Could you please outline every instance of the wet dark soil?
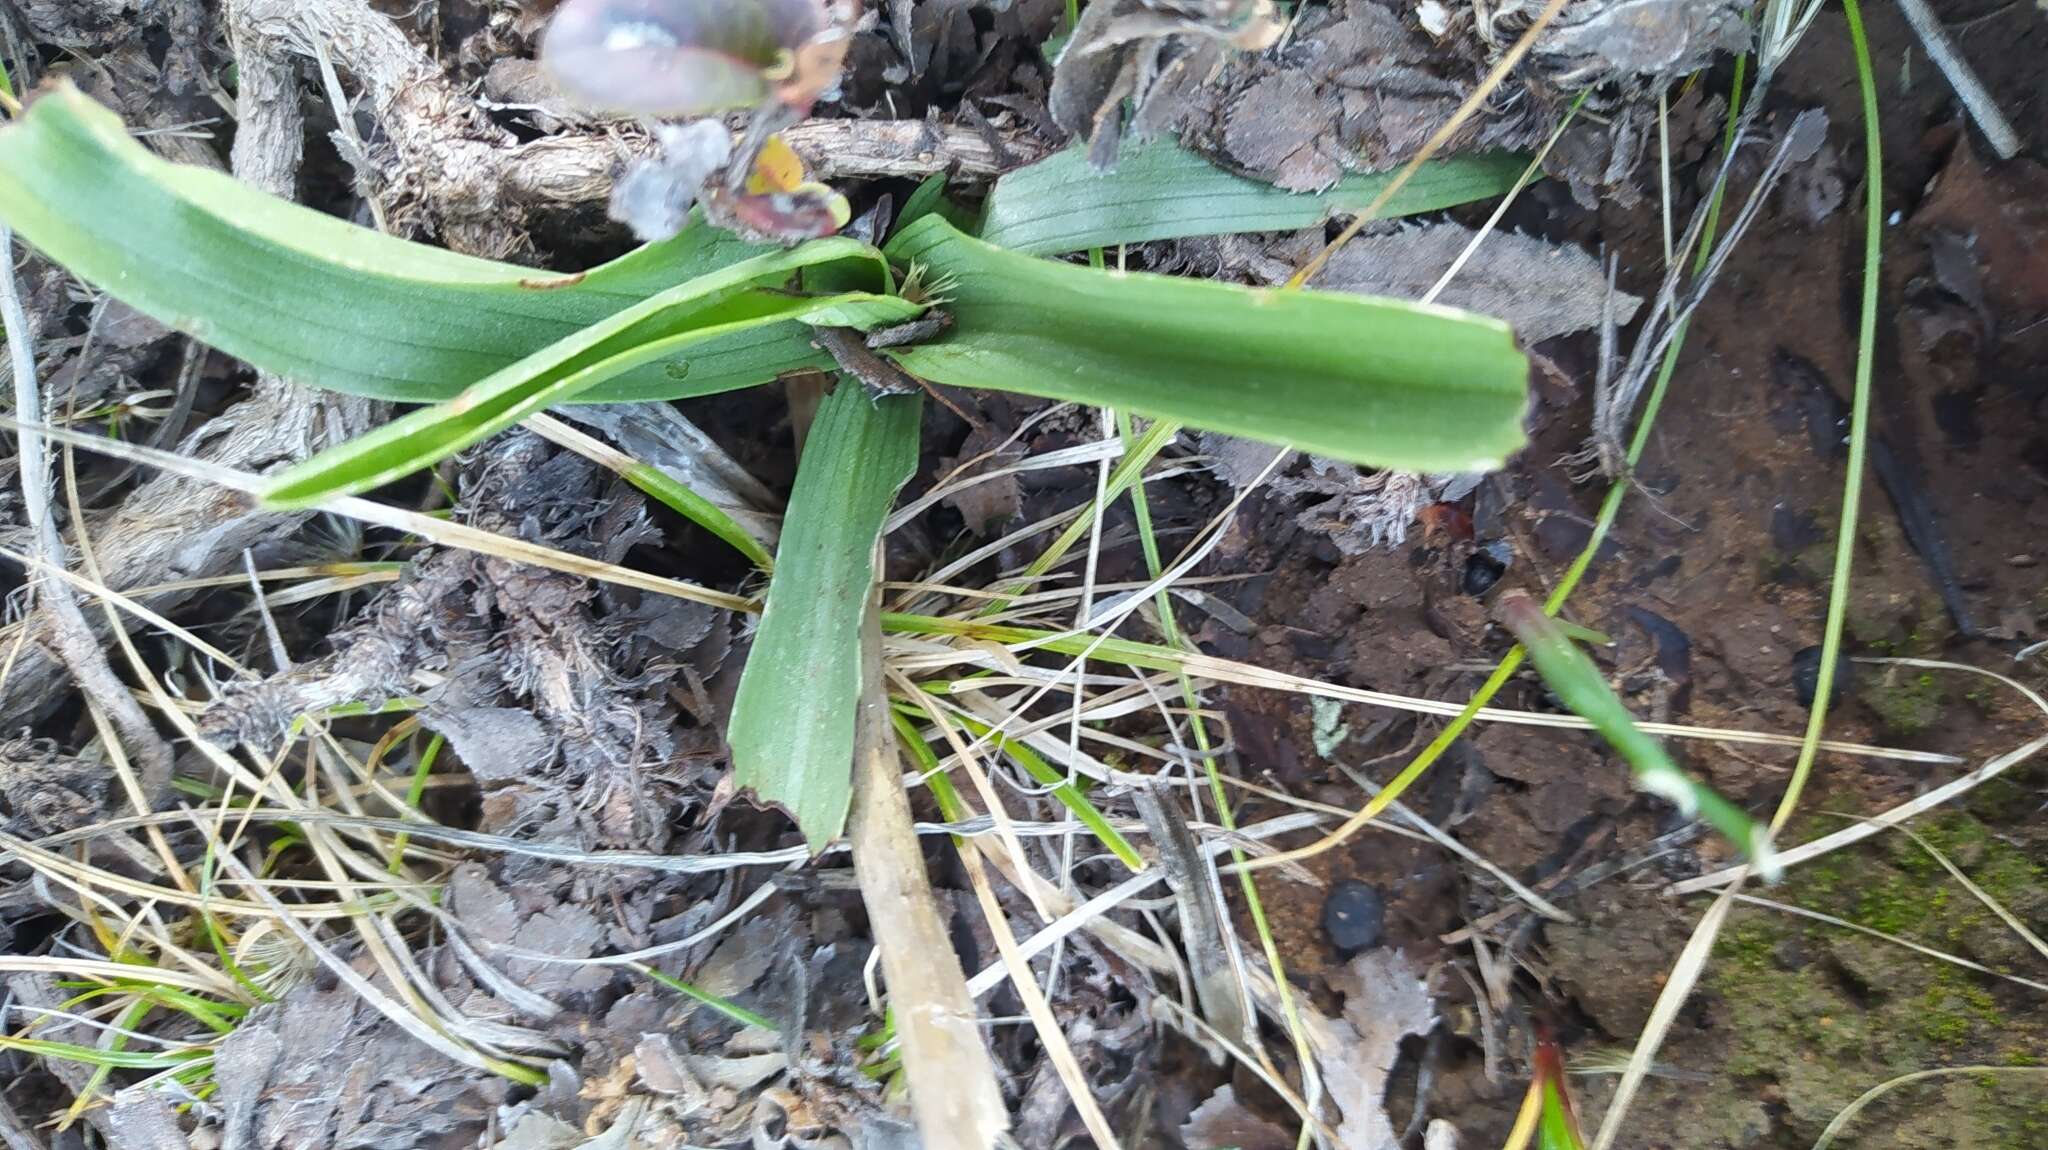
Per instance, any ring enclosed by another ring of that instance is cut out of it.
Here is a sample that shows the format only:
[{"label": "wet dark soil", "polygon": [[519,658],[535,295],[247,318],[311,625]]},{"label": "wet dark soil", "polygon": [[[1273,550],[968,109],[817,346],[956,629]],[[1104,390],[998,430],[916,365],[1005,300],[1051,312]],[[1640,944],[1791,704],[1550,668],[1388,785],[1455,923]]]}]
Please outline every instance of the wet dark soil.
[{"label": "wet dark soil", "polygon": [[[1772,109],[1826,108],[1843,204],[1814,221],[1798,181],[1769,204],[1699,313],[1620,520],[1566,614],[1617,640],[1599,656],[1642,714],[1698,725],[1797,733],[1805,723],[1794,656],[1821,640],[1845,462],[1824,435],[1818,451],[1798,389],[1773,360],[1799,356],[1844,400],[1853,386],[1864,228],[1862,115],[1844,21],[1825,12],[1774,89]],[[2048,622],[2041,540],[2048,523],[2048,322],[2044,322],[2044,170],[2027,158],[1999,166],[1958,119],[1954,99],[1893,11],[1869,12],[1884,137],[1884,223],[1873,424],[1944,538],[1972,633],[1962,634],[1896,500],[1873,475],[1864,486],[1845,643],[1852,654],[1957,660],[2041,683],[2039,664],[2012,662]],[[1636,1103],[1622,1145],[1647,1147],[1807,1146],[1841,1105],[1894,1074],[1948,1064],[2031,1065],[2048,1054],[2042,995],[1842,930],[1750,906],[1736,910],[1703,991],[1685,1011],[1659,1059],[1673,1070]],[[1573,486],[1560,459],[1580,446],[1589,422],[1590,338],[1545,347],[1564,378],[1538,378],[1535,445],[1448,521],[1473,533],[1423,532],[1393,550],[1345,559],[1290,529],[1288,507],[1260,507],[1230,566],[1256,572],[1238,603],[1263,625],[1242,656],[1268,666],[1362,687],[1463,700],[1508,645],[1461,583],[1468,554],[1498,539],[1513,549],[1501,585],[1547,592],[1587,539],[1604,485]],[[1666,807],[1631,792],[1623,765],[1589,735],[1481,726],[1427,775],[1413,804],[1511,874],[1540,885],[1640,851],[1673,825]],[[1484,933],[1517,961],[1530,1013],[1562,1026],[1575,1059],[1630,1048],[1706,900],[1661,898],[1661,882],[1729,861],[1704,838],[1562,902],[1584,925],[1542,927],[1515,915]],[[1847,851],[1767,894],[2037,979],[2048,964],[1993,926],[1975,901],[1905,839]],[[2009,688],[1950,672],[1863,665],[1829,728],[1833,737],[1954,754],[1974,765],[2036,737],[2042,717]],[[1389,942],[1471,970],[1471,950],[1439,941],[1500,904],[1441,850],[1369,832],[1309,864],[1326,881],[1360,879],[1386,890]],[[1855,1146],[2033,1146],[2048,1136],[2048,1105],[2037,1081],[1986,1076],[1901,1090],[1857,1125]],[[1995,847],[2006,893],[2038,918],[2047,905],[2039,821],[2048,771],[2022,766],[1933,824],[1948,842]],[[2048,141],[2047,98],[2030,63],[2048,43],[2048,27],[2021,6],[1938,4],[2036,157]],[[1307,701],[1234,691],[1225,702],[1247,772],[1332,804],[1355,808],[1365,796],[1314,752]],[[1556,188],[1527,196],[1518,223],[1616,253],[1622,288],[1652,295],[1664,262],[1656,205],[1582,212]],[[1478,1042],[1436,1044],[1431,1114],[1453,1120],[1473,1145],[1498,1144],[1519,1101],[1520,1081],[1486,1082]],[[1802,810],[1874,814],[1952,777],[1960,768],[1823,754]],[[1788,781],[1791,753],[1691,741],[1673,748],[1688,767],[1766,817]],[[1318,925],[1322,891],[1275,882],[1266,889],[1276,935],[1295,975],[1313,983],[1339,956]],[[1335,758],[1385,782],[1437,728],[1353,710]],[[1841,825],[1819,813],[1795,821],[1786,839],[1800,842]],[[1545,695],[1525,677],[1502,696],[1506,705],[1544,708]],[[1577,1083],[1596,1122],[1613,1077]],[[1936,268],[1959,245],[1976,275]],[[1443,978],[1450,999],[1472,1000],[1464,980]],[[1960,1128],[1927,1117],[1974,1115]]]}]

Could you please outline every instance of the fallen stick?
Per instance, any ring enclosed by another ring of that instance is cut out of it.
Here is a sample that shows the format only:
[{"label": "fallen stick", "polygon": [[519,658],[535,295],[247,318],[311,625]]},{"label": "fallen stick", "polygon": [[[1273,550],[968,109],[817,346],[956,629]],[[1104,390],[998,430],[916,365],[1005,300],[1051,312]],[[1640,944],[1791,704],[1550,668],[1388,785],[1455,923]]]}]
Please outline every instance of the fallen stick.
[{"label": "fallen stick", "polygon": [[2001,159],[2010,160],[2021,148],[2018,135],[1955,45],[1949,34],[1925,0],[1898,0],[1898,8],[1921,40],[1929,56],[1951,84],[1959,99]]},{"label": "fallen stick", "polygon": [[884,973],[913,1112],[926,1150],[990,1150],[1009,1127],[1008,1115],[960,964],[931,888],[905,790],[882,668],[880,627],[875,593],[871,591],[862,631],[862,694],[857,714],[853,789],[848,831],[856,873]]}]

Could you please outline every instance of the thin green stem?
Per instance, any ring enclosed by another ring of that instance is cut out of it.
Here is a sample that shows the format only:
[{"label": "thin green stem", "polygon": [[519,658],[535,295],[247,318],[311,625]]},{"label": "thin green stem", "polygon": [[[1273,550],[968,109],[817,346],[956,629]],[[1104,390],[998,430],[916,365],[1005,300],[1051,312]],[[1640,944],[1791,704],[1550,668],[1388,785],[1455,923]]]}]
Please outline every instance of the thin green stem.
[{"label": "thin green stem", "polygon": [[764,572],[773,572],[773,555],[724,510],[651,464],[636,462],[620,473],[628,483],[700,526],[739,551]]},{"label": "thin green stem", "polygon": [[[1052,567],[1088,533],[1103,507],[1118,498],[1136,482],[1145,468],[1177,435],[1182,425],[1171,420],[1161,420],[1151,425],[1142,436],[1127,446],[1125,454],[1107,478],[1102,503],[1092,503],[1064,529],[1060,536],[1011,583],[1009,593],[1014,594],[1028,587]],[[984,617],[1002,613],[1012,602],[1007,598],[996,598],[979,613]]]},{"label": "thin green stem", "polygon": [[643,964],[636,964],[641,973],[652,980],[710,1008],[743,1026],[755,1027],[772,1032],[780,1030],[776,1024],[764,1016],[682,980]]},{"label": "thin green stem", "polygon": [[[258,1003],[271,1003],[277,1000],[249,976],[232,955],[225,929],[211,908],[202,901],[199,910],[203,932],[228,975]],[[201,862],[199,886],[202,897],[210,897],[214,894],[220,859],[219,851],[223,845],[218,837],[209,834]]]},{"label": "thin green stem", "polygon": [[918,765],[920,779],[932,793],[943,817],[950,821],[957,821],[965,815],[965,808],[959,797],[958,791],[947,772],[941,770],[939,758],[917,729],[914,719],[901,711],[892,709],[891,718],[906,751]]},{"label": "thin green stem", "polygon": [[[1145,869],[1144,860],[1092,802],[1062,773],[1022,742],[999,735],[994,739],[994,750],[1012,756],[1035,780],[1052,788],[1050,794],[1061,803],[1112,853],[1133,872]],[[891,715],[910,752],[918,762],[922,776],[944,809],[949,802],[959,804],[949,777],[939,769],[939,759],[919,733],[911,717],[898,710]],[[979,739],[990,736],[994,728],[961,714],[951,718]]]},{"label": "thin green stem", "polygon": [[[407,807],[416,811],[421,803],[432,768],[445,741],[439,733],[433,735],[419,757],[406,797]],[[409,844],[409,836],[402,833],[395,836],[387,867],[390,873],[397,874],[401,869],[405,852]]]},{"label": "thin green stem", "polygon": [[1538,607],[1534,600],[1518,590],[1504,594],[1495,613],[1511,629],[1548,686],[1569,709],[1589,721],[1636,772],[1640,787],[1677,805],[1687,817],[1701,817],[1750,856],[1769,881],[1774,881],[1780,869],[1770,852],[1768,838],[1746,812],[1682,771],[1660,742],[1640,730],[1595,663],[1579,649],[1568,627]]},{"label": "thin green stem", "polygon": [[[118,1017],[115,1025],[116,1029],[107,1035],[107,1043],[101,1048],[111,1053],[118,1054],[126,1050],[128,1035],[122,1032],[135,1030],[154,1005],[143,998],[130,1004]],[[75,1120],[95,1099],[115,1068],[113,1064],[104,1062],[96,1066],[85,1084],[75,1092],[74,1101],[65,1115],[66,1122]]]},{"label": "thin green stem", "polygon": [[189,1048],[168,1050],[154,1053],[101,1049],[97,1047],[46,1040],[0,1036],[0,1050],[17,1051],[47,1058],[120,1069],[157,1070],[177,1067],[202,1059],[212,1059],[213,1052],[209,1049]]},{"label": "thin green stem", "polygon": [[1882,152],[1874,75],[1857,0],[1844,0],[1844,9],[1857,66],[1865,122],[1866,162],[1866,227],[1858,351],[1841,510],[1815,696],[1800,753],[1787,789],[1770,824],[1775,834],[1791,817],[1810,775],[1828,713],[1848,600],[1863,481],[1879,287],[1882,210]]}]

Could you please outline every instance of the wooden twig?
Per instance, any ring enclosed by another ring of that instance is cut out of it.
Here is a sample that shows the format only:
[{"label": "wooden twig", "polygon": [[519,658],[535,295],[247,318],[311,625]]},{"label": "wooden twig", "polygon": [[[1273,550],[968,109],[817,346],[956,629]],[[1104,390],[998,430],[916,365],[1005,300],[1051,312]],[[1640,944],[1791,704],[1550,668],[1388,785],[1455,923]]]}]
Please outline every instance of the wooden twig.
[{"label": "wooden twig", "polygon": [[884,972],[912,1106],[925,1150],[988,1150],[1008,1128],[1008,1116],[965,978],[932,891],[909,807],[882,668],[878,597],[871,591],[862,631],[862,693],[857,718],[852,802],[848,828],[855,869]]},{"label": "wooden twig", "polygon": [[1220,1033],[1247,1049],[1257,1049],[1257,1035],[1245,990],[1237,975],[1239,957],[1211,860],[1203,854],[1168,791],[1156,784],[1132,792],[1141,816],[1147,828],[1179,910],[1184,947],[1201,1009],[1207,1021]]},{"label": "wooden twig", "polygon": [[1919,37],[1930,58],[1947,78],[1962,103],[2001,159],[2009,160],[2017,154],[2021,146],[2017,133],[1959,51],[1945,28],[1925,0],[1897,0],[1901,13]]},{"label": "wooden twig", "polygon": [[829,354],[841,368],[877,395],[907,394],[922,390],[971,428],[982,428],[982,421],[962,408],[929,382],[905,372],[900,366],[870,348],[860,333],[852,328],[819,327],[813,331],[814,342]]},{"label": "wooden twig", "polygon": [[920,382],[892,362],[878,355],[867,346],[861,333],[851,328],[835,327],[820,327],[813,330],[813,341],[830,355],[840,367],[872,392],[879,395],[915,394],[920,389]]},{"label": "wooden twig", "polygon": [[958,855],[968,875],[1014,989],[1022,1001],[1050,1061],[1099,1150],[1120,1150],[1120,1143],[1091,1092],[1086,1077],[1029,966],[1019,950],[1016,939],[981,862],[980,850],[961,844]]},{"label": "wooden twig", "polygon": [[[83,692],[110,717],[140,766],[139,792],[128,797],[145,813],[167,794],[173,770],[173,754],[110,665],[69,584],[62,580],[33,577],[55,649]],[[4,328],[11,356],[15,411],[40,421],[43,409],[34,356],[32,334],[15,277],[11,229],[0,223],[0,328]],[[65,566],[65,551],[50,504],[52,473],[47,444],[40,432],[24,426],[18,433],[19,468],[25,513],[37,557],[53,567]]]},{"label": "wooden twig", "polygon": [[[628,160],[655,150],[645,134],[611,129],[560,134],[522,144],[495,123],[473,99],[450,83],[439,64],[392,20],[361,0],[235,0],[238,24],[283,50],[315,61],[323,51],[355,80],[383,127],[396,158],[393,182],[415,190],[413,210],[423,212],[453,245],[481,254],[502,255],[521,246],[525,211],[604,203]],[[972,128],[921,121],[808,120],[781,132],[817,179],[920,178],[942,171],[969,178],[994,176],[1005,164],[983,135]],[[1015,165],[1043,157],[1051,148],[1019,131],[999,138]]]}]

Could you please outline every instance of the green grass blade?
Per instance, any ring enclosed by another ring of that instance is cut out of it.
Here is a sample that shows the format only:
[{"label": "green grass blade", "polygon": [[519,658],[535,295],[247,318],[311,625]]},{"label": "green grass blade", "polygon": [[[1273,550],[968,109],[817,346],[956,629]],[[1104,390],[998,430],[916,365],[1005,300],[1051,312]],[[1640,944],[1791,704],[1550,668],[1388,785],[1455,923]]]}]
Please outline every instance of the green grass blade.
[{"label": "green grass blade", "polygon": [[[994,750],[1009,755],[1037,781],[1052,788],[1050,793],[1113,854],[1134,873],[1145,869],[1146,863],[1136,850],[1067,776],[1022,742],[998,734],[993,743]],[[943,806],[958,803],[957,798],[949,798],[950,782],[942,772],[935,773],[939,762],[936,754],[917,731],[910,718],[899,712],[892,716],[900,736],[927,775]],[[994,728],[966,716],[957,715],[950,718],[977,738],[989,737]],[[957,817],[949,812],[947,818]]]},{"label": "green grass blade", "polygon": [[1866,210],[1857,359],[1852,396],[1843,491],[1816,686],[1802,748],[1771,824],[1774,831],[1782,828],[1794,812],[1815,761],[1829,711],[1849,599],[1866,456],[1879,301],[1883,219],[1882,144],[1876,86],[1869,48],[1857,0],[1845,0],[1844,12],[1857,68],[1865,130]]},{"label": "green grass blade", "polygon": [[191,992],[172,987],[157,986],[142,992],[145,998],[156,1005],[185,1014],[219,1034],[226,1035],[234,1030],[239,1020],[247,1014],[246,1008],[236,1004],[216,1002]]},{"label": "green grass blade", "polygon": [[[464,387],[669,287],[767,250],[743,245],[712,229],[696,227],[583,274],[563,275],[465,256],[377,233],[255,191],[218,172],[164,162],[132,139],[117,116],[62,83],[41,96],[20,120],[0,130],[0,217],[52,260],[146,314],[253,364],[305,384],[382,399],[418,402],[448,400]],[[831,365],[800,330],[747,331],[694,348],[688,360],[644,364],[582,397],[591,403],[708,394],[772,378],[782,371]]]},{"label": "green grass blade", "polygon": [[[1312,1057],[1288,978],[1286,960],[1281,954],[1253,872],[1242,865],[1246,860],[1243,850],[1234,844],[1230,849],[1247,912],[1277,987],[1281,1016],[1303,1065]],[[1221,826],[1234,834],[1237,822],[1203,715],[1202,701],[1191,677],[1183,666],[1174,673],[1187,714],[1188,729],[1209,784],[1211,797]],[[1153,526],[1141,467],[1139,476],[1130,493],[1133,516],[1149,576],[1157,581],[1166,569]],[[1169,593],[1163,587],[1154,598],[1160,631],[1166,646],[1186,650],[1195,650],[1178,623]],[[1115,421],[1128,458],[1144,442],[1136,434],[1128,412],[1117,412]]]},{"label": "green grass blade", "polygon": [[899,230],[929,214],[942,214],[959,226],[971,226],[973,214],[958,207],[946,196],[947,180],[943,172],[925,178],[905,199],[892,224],[892,231]]},{"label": "green grass blade", "polygon": [[620,474],[628,483],[698,525],[737,550],[763,571],[773,570],[773,555],[724,509],[708,500],[658,467],[637,461]]},{"label": "green grass blade", "polygon": [[741,1026],[758,1028],[773,1033],[780,1029],[775,1022],[726,998],[708,992],[695,985],[667,974],[653,967],[636,964],[637,968],[650,979],[723,1015]]},{"label": "green grass blade", "polygon": [[1255,289],[1191,279],[1103,271],[1010,253],[962,234],[938,217],[928,216],[905,228],[886,248],[895,263],[922,262],[934,277],[949,277],[953,331],[943,339],[894,352],[903,368],[935,383],[1018,392],[1103,406],[1196,427],[1283,443],[1354,462],[1419,471],[1462,471],[1494,468],[1521,446],[1527,365],[1506,324],[1437,307],[1333,293]]},{"label": "green grass blade", "polygon": [[1571,1097],[1561,1050],[1553,1039],[1540,1037],[1535,1058],[1535,1067],[1541,1099],[1541,1107],[1538,1131],[1538,1150],[1586,1150],[1586,1144]]},{"label": "green grass blade", "polygon": [[[1313,194],[1292,193],[1223,170],[1168,138],[1121,149],[1116,170],[1101,173],[1087,163],[1084,148],[1071,148],[999,178],[991,192],[980,235],[989,243],[1027,254],[1052,255],[1092,248],[1205,235],[1299,229],[1363,209],[1393,177],[1394,173],[1348,174],[1330,191]],[[1510,154],[1494,153],[1458,157],[1425,164],[1382,210],[1383,217],[1415,214],[1505,194],[1527,161]]]},{"label": "green grass blade", "polygon": [[[1525,652],[1518,646],[1511,648],[1461,710],[1381,791],[1333,835],[1340,841],[1393,803],[1448,751],[1520,668]],[[1589,570],[1617,519],[1625,496],[1634,486],[1626,477],[1608,488],[1589,538],[1548,597],[1545,612],[1555,616]],[[1685,340],[1687,321],[1678,323],[1642,410],[1625,457],[1629,468],[1634,469],[1646,448],[1668,390]],[[1742,94],[1749,56],[1737,56],[1722,143],[1724,153],[1734,146],[1741,117]],[[1708,219],[1692,271],[1697,277],[1710,259],[1726,186],[1717,182],[1710,197]]]},{"label": "green grass blade", "polygon": [[[1155,421],[1143,435],[1134,440],[1106,479],[1101,499],[1090,502],[1047,548],[1029,564],[1009,585],[1011,594],[1027,591],[1082,539],[1087,536],[1102,508],[1109,506],[1142,477],[1144,469],[1178,435],[1179,425],[1170,421]],[[985,617],[1001,614],[1010,604],[1010,598],[1000,597],[991,601],[979,614]]]},{"label": "green grass blade", "polygon": [[[436,733],[431,736],[419,756],[406,794],[405,803],[409,810],[418,811],[423,800],[428,780],[445,742],[442,734]],[[386,867],[387,871],[394,875],[400,874],[411,837],[402,833],[394,836]]]},{"label": "green grass blade", "polygon": [[922,711],[912,704],[899,701],[891,711],[891,721],[898,734],[900,743],[916,763],[923,783],[931,791],[943,817],[950,821],[958,821],[966,816],[967,812],[949,775],[939,768],[940,759],[915,726],[914,717],[922,715]]},{"label": "green grass blade", "polygon": [[805,444],[758,629],[738,688],[728,733],[736,781],[763,800],[787,808],[815,852],[839,836],[849,811],[856,710],[861,690],[860,621],[875,579],[874,556],[883,521],[917,464],[921,395],[874,398],[859,384],[843,381],[820,406]]},{"label": "green grass blade", "polygon": [[[134,1030],[155,1005],[144,999],[133,1002],[123,1011],[114,1024],[116,1029],[107,1033],[103,1050],[117,1054],[125,1050],[129,1036],[122,1031]],[[74,1101],[64,1114],[63,1123],[67,1124],[76,1120],[98,1097],[101,1089],[114,1070],[113,1065],[103,1062],[95,1067],[85,1083],[74,1092]]]},{"label": "green grass blade", "polygon": [[1513,632],[1548,687],[1567,708],[1593,724],[1597,731],[1634,768],[1640,787],[1677,805],[1685,815],[1704,819],[1750,857],[1767,881],[1775,881],[1779,871],[1766,829],[1751,820],[1743,810],[1682,771],[1659,743],[1637,727],[1622,701],[1609,688],[1597,666],[1579,649],[1567,631],[1526,594],[1516,592],[1503,596],[1497,610],[1503,622]]},{"label": "green grass blade", "polygon": [[1546,1080],[1543,1087],[1542,1109],[1539,1130],[1539,1150],[1585,1150],[1585,1143],[1558,1083]]},{"label": "green grass blade", "polygon": [[212,1051],[197,1049],[171,1050],[153,1053],[101,1049],[97,1047],[48,1040],[0,1036],[0,1050],[12,1050],[48,1058],[107,1068],[150,1070],[173,1068],[198,1060],[212,1058]]}]

